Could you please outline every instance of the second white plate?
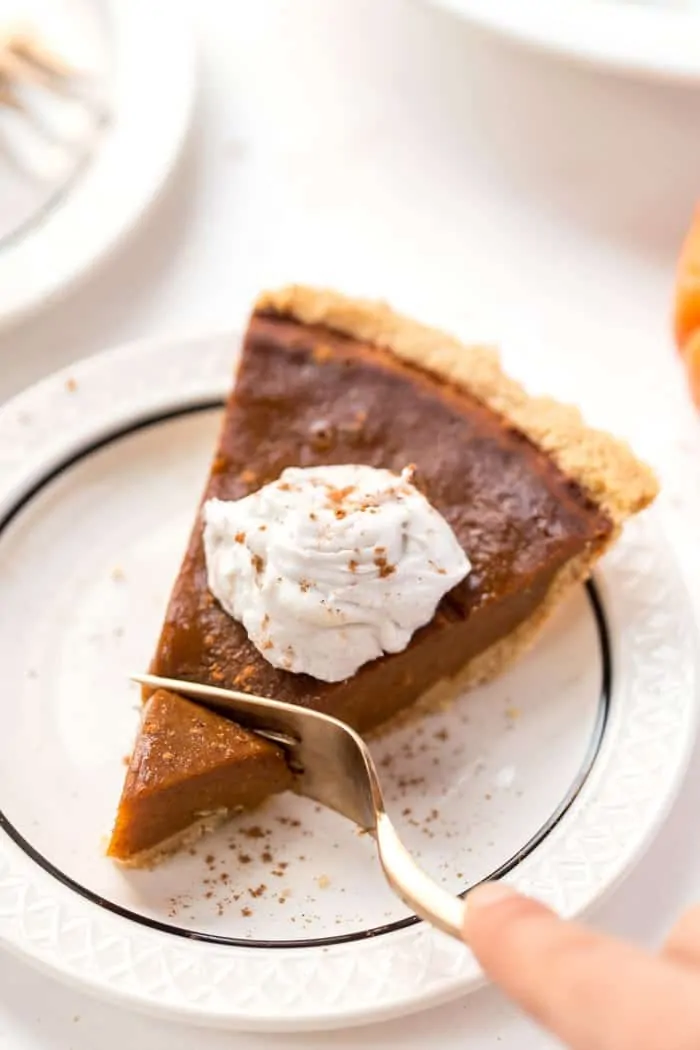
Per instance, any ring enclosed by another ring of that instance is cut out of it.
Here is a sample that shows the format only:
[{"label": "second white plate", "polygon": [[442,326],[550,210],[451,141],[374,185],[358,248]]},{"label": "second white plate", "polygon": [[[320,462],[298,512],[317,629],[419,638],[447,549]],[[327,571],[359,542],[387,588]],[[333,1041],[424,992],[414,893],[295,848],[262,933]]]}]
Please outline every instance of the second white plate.
[{"label": "second white plate", "polygon": [[0,327],[55,298],[99,261],[132,229],[155,197],[177,160],[190,120],[195,87],[195,54],[192,29],[178,4],[167,5],[167,14],[159,0],[95,0],[95,25],[101,26],[105,52],[106,101],[112,119],[99,139],[92,156],[68,189],[18,235],[0,247]]},{"label": "second white plate", "polygon": [[487,29],[572,60],[646,78],[695,82],[700,79],[700,6],[693,0],[430,0],[435,4]]}]

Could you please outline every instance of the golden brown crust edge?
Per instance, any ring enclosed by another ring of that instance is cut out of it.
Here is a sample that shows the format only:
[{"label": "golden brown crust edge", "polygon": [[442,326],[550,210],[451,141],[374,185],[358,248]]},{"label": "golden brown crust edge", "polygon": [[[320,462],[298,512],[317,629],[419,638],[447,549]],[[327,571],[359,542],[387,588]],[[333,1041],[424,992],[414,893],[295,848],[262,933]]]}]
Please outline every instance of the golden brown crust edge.
[{"label": "golden brown crust edge", "polygon": [[587,427],[578,410],[545,397],[534,397],[502,371],[498,353],[492,348],[462,344],[452,336],[396,313],[385,303],[345,297],[335,291],[292,285],[279,290],[264,292],[257,300],[254,310],[292,317],[306,324],[319,324],[389,351],[406,362],[432,372],[466,390],[504,418],[550,456],[566,476],[576,481],[609,516],[616,526],[651,503],[658,491],[658,483],[651,469],[637,459],[627,444],[606,433]]}]

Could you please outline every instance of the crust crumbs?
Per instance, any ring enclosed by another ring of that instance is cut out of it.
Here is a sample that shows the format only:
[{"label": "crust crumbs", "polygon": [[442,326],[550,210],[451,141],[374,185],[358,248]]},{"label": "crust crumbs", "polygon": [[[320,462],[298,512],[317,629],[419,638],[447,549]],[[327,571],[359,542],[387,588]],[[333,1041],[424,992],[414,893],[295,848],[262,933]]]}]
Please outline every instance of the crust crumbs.
[{"label": "crust crumbs", "polygon": [[254,310],[292,317],[306,324],[319,324],[389,351],[408,363],[428,371],[464,389],[499,414],[551,457],[566,476],[577,482],[618,527],[630,516],[650,504],[658,492],[658,483],[651,469],[638,460],[627,444],[604,432],[587,427],[576,408],[558,403],[550,398],[530,396],[521,385],[503,372],[497,350],[489,347],[463,344],[452,336],[396,313],[387,304],[367,300],[351,299],[333,291],[294,285],[275,291],[264,292],[257,300]]},{"label": "crust crumbs", "polygon": [[168,857],[194,845],[201,837],[217,829],[240,810],[240,806],[233,809],[223,808],[203,815],[190,825],[152,847],[141,851],[126,858],[119,857],[109,854],[110,858],[122,867],[132,869],[151,869],[155,867]]}]

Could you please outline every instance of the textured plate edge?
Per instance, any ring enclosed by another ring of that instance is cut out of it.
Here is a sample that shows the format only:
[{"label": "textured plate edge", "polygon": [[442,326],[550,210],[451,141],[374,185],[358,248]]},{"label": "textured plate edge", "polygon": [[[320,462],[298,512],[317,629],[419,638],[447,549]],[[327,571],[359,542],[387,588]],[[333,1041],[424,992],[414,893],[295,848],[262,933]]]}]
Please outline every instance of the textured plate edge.
[{"label": "textured plate edge", "polygon": [[[257,1006],[235,1007],[226,995],[222,1003],[205,1005],[204,971],[207,966],[221,979],[237,967],[234,959],[191,943],[175,951],[167,934],[152,935],[145,954],[147,968],[158,958],[162,986],[156,991],[144,992],[142,962],[134,959],[131,947],[124,952],[120,982],[113,971],[109,977],[97,975],[97,966],[73,963],[71,971],[50,951],[44,934],[40,948],[32,945],[21,914],[20,932],[10,939],[3,929],[2,942],[14,953],[79,988],[126,1006],[199,1025],[266,1031],[327,1029],[364,1024],[436,1005],[478,987],[482,980],[464,948],[426,927],[414,927],[391,936],[389,946],[364,944],[326,950],[300,949],[296,993],[289,999],[295,980],[282,979],[283,994],[269,997],[278,1013]],[[186,340],[147,340],[100,355],[43,381],[0,409],[0,447],[23,426],[21,418],[51,407],[54,427],[61,407],[69,419],[61,434],[73,449],[94,433],[105,407],[98,395],[103,374],[111,376],[109,403],[114,423],[167,404],[193,404],[201,397],[221,394],[227,385],[235,336],[221,332],[213,336]],[[680,787],[692,747],[698,712],[695,689],[687,690],[680,743],[671,775],[651,821],[643,822],[634,842],[604,888],[606,893],[628,872],[656,833]],[[367,980],[367,951],[373,956],[372,980],[390,976],[389,986],[395,988],[399,973],[399,991],[385,996],[378,987],[368,1002],[342,1006],[335,981],[328,999],[314,979],[339,958],[346,983],[359,973]],[[687,673],[696,679],[694,620],[669,551],[662,542],[663,566],[669,570],[663,581],[681,600],[674,609],[683,624],[680,634]],[[643,551],[654,568],[659,560],[658,533],[649,517],[632,526],[640,532]],[[128,364],[139,361],[144,372],[141,385],[122,382],[122,398],[115,401],[114,389]],[[410,960],[421,959],[421,973],[401,975],[397,960],[408,941]],[[603,895],[599,887],[578,907],[548,896],[566,915],[589,907]],[[274,979],[275,964],[260,960],[254,986],[267,988]],[[51,455],[52,437],[25,459],[23,469]],[[46,891],[35,869],[25,871],[25,893]],[[85,916],[71,917],[70,933],[85,925],[100,926],[88,906]],[[107,949],[111,952],[120,939],[118,919],[114,928],[106,924]],[[0,844],[0,870],[6,865],[16,847],[4,840]],[[53,908],[75,904],[71,895],[58,893],[53,885]],[[0,462],[0,503],[7,478],[12,474],[5,461]],[[18,916],[8,916],[3,905],[0,875],[0,928]],[[564,834],[580,809],[576,803],[560,827]],[[186,969],[192,972],[185,991],[176,982]],[[90,932],[89,953],[103,951]],[[627,541],[610,558],[624,561]],[[531,876],[516,881],[523,889],[533,889]],[[95,411],[86,411],[85,397],[96,399]],[[581,795],[585,802],[595,787],[595,779]],[[248,970],[252,952],[242,949]],[[69,378],[77,385],[72,393],[65,388]],[[191,375],[191,361],[197,360],[196,377]]]}]

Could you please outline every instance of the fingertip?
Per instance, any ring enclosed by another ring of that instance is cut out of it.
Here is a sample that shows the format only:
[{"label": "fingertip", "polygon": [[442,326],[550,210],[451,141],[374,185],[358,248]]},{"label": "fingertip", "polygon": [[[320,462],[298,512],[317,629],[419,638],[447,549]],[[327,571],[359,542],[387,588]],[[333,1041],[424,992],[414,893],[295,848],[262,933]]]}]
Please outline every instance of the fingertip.
[{"label": "fingertip", "polygon": [[527,918],[535,914],[547,913],[548,909],[534,900],[521,894],[507,883],[497,881],[481,883],[467,894],[463,932],[464,940],[480,956],[485,952],[490,955],[494,947],[493,937],[500,941],[501,932],[510,931],[513,920]]},{"label": "fingertip", "polygon": [[[570,1046],[591,1048],[596,1047],[658,1045],[647,1040],[649,1031],[673,1030],[675,1019],[688,1012],[688,994],[694,979],[674,963],[662,962],[637,948],[561,918],[547,906],[498,882],[480,886],[467,895],[463,931],[464,939],[487,976],[528,1013]],[[682,1042],[684,1046],[700,1046],[699,1042]],[[679,986],[679,974],[688,982]]]},{"label": "fingertip", "polygon": [[519,895],[509,884],[499,881],[488,881],[478,885],[467,894],[465,901],[466,905],[464,919],[463,932],[466,942],[471,943],[472,935],[477,933],[479,928],[483,925],[482,921],[487,913],[493,913],[498,907],[514,900],[520,899]]},{"label": "fingertip", "polygon": [[466,897],[467,911],[473,912],[499,903],[517,896],[517,892],[508,884],[500,881],[488,881],[478,885],[468,893]]}]

